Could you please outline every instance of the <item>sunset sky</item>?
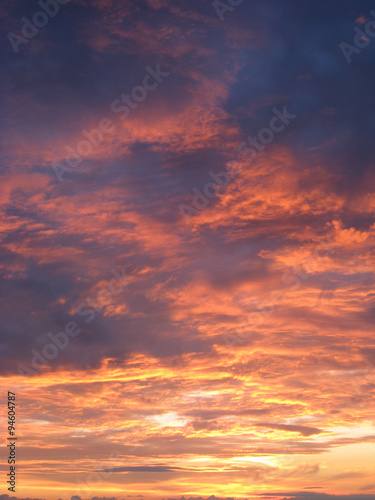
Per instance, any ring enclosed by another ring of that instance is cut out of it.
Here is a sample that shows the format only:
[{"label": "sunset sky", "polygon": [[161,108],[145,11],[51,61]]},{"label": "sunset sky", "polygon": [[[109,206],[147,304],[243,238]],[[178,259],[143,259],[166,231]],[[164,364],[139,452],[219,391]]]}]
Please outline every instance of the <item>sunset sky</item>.
[{"label": "sunset sky", "polygon": [[[3,407],[0,428],[2,443],[0,500],[8,497],[56,500],[70,497],[159,500],[212,496],[270,500],[375,499],[375,289],[375,180],[374,157],[375,0],[223,0],[59,0],[3,0],[0,5],[1,48],[1,174],[0,193],[1,310],[0,369]],[[7,491],[7,390],[16,393],[17,493]]]}]

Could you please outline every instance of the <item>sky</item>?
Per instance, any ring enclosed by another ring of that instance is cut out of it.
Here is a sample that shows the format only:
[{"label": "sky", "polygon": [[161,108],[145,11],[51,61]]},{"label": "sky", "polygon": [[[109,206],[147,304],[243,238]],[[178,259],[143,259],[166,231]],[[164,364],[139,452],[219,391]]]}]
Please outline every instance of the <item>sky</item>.
[{"label": "sky", "polygon": [[[85,500],[231,498],[255,500],[375,500],[375,434],[374,411],[375,379],[375,296],[374,285],[375,227],[374,112],[375,2],[362,0],[227,0],[223,1],[181,0],[3,0],[0,5],[1,67],[0,293],[1,297],[0,376],[3,406],[1,422],[1,499]],[[8,490],[7,392],[15,393],[16,490]]]}]

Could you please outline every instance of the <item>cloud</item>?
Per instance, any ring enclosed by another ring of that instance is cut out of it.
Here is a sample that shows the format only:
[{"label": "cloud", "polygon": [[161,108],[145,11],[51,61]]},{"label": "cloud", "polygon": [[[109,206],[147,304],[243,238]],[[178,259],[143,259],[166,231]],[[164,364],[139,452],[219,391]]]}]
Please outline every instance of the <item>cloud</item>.
[{"label": "cloud", "polygon": [[[211,494],[213,483],[218,497],[249,497],[254,491],[305,491],[313,483],[335,494],[373,491],[374,338],[375,298],[373,289],[375,252],[373,146],[375,124],[372,110],[375,42],[370,43],[349,68],[337,45],[343,40],[353,40],[355,23],[369,15],[365,0],[318,3],[308,0],[301,8],[287,1],[243,2],[220,21],[211,2],[72,0],[14,57],[10,44],[4,54],[1,75],[3,112],[1,169],[0,285],[2,326],[0,332],[0,382],[22,398],[23,481],[25,497],[38,485],[40,495],[53,499],[60,490],[84,499],[120,491],[149,499]],[[54,161],[66,162],[69,147],[76,151],[88,130],[96,130],[104,117],[113,120],[113,130],[59,183],[51,166]],[[128,98],[143,81],[146,66],[158,66],[170,75],[143,100],[132,100],[131,114],[123,120],[110,109],[113,99]],[[238,152],[238,146],[255,138],[270,125],[274,110],[285,107],[297,117],[268,144],[259,144],[256,156]],[[63,340],[68,323],[75,321],[81,332],[31,377],[21,376],[18,367],[31,368],[35,358],[54,351],[50,334]],[[23,18],[32,15],[30,1],[5,2],[0,9],[0,28],[20,32]],[[232,159],[242,168],[226,187],[214,188],[212,174],[224,171]],[[125,268],[129,282],[117,293],[110,290],[114,274]],[[199,206],[186,224],[179,205]],[[114,470],[110,479],[101,473]]]},{"label": "cloud", "polygon": [[303,492],[299,493],[294,493],[290,494],[282,493],[275,493],[267,494],[267,496],[281,496],[285,495],[284,500],[290,499],[291,500],[352,500],[373,500],[373,495],[360,494],[338,495],[333,495],[321,493],[316,493],[312,492],[306,493]]},{"label": "cloud", "polygon": [[321,430],[321,429],[303,426],[293,425],[281,424],[277,424],[262,422],[255,424],[259,427],[263,427],[273,429],[284,430],[290,432],[297,432],[304,436],[309,436],[319,434],[324,431]]},{"label": "cloud", "polygon": [[[154,466],[139,466],[121,467],[117,467],[109,470],[109,472],[163,472],[171,472],[181,470],[181,468],[177,467],[169,467],[161,465],[156,465]],[[108,471],[104,470],[103,472],[108,472]]]}]

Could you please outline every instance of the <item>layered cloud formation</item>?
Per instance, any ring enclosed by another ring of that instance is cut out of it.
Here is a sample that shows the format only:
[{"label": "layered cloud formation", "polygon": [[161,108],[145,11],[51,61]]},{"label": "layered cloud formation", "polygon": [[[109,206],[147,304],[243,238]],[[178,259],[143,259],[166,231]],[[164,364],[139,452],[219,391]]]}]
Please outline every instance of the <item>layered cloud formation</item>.
[{"label": "layered cloud formation", "polygon": [[370,18],[371,2],[342,0],[322,5],[312,1],[266,0],[242,3],[225,13],[222,22],[211,2],[148,0],[127,3],[115,0],[71,0],[15,54],[6,34],[21,34],[24,21],[41,8],[36,1],[4,1],[0,9],[1,28],[6,44],[0,79],[3,87],[1,215],[1,386],[18,394],[19,466],[17,497],[70,498],[142,496],[146,498],[193,496],[296,498],[374,498],[375,293],[374,288],[375,199],[373,94],[372,83],[375,40],[367,44],[348,64],[340,49],[340,42],[353,43],[354,27],[362,28]]}]

